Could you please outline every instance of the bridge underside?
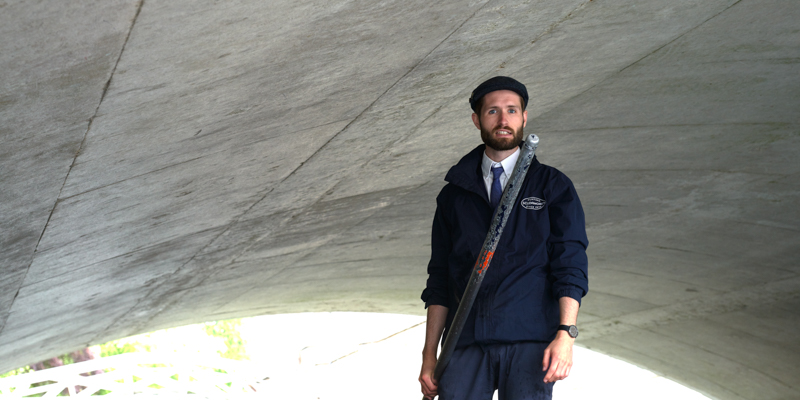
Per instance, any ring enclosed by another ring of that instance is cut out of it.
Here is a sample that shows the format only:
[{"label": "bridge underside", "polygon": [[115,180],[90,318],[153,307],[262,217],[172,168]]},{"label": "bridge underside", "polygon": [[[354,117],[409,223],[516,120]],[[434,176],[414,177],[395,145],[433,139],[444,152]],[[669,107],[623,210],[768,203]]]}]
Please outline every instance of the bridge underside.
[{"label": "bridge underside", "polygon": [[579,344],[637,363],[720,399],[784,399],[800,397],[800,317],[800,160],[800,3],[788,0],[626,1],[611,0],[459,1],[280,0],[270,1],[107,0],[60,3],[5,0],[0,3],[0,263],[0,372],[89,345],[147,331],[208,320],[276,313],[339,310],[421,314],[434,201],[447,168],[479,142],[467,102],[470,90],[487,77],[510,74],[526,84],[531,95],[527,132],[541,136],[539,160],[563,170],[575,182],[588,216],[590,291],[581,310]]}]

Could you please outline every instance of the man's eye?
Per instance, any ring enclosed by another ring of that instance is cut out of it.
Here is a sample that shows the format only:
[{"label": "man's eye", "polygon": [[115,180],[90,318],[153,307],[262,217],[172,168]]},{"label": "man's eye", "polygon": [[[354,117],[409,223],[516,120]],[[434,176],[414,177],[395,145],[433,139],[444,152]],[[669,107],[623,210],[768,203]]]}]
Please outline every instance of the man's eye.
[{"label": "man's eye", "polygon": [[489,109],[488,114],[495,114],[496,112],[496,110],[490,110]]},{"label": "man's eye", "polygon": [[515,109],[511,109],[507,112],[511,113],[515,113],[517,111]]}]

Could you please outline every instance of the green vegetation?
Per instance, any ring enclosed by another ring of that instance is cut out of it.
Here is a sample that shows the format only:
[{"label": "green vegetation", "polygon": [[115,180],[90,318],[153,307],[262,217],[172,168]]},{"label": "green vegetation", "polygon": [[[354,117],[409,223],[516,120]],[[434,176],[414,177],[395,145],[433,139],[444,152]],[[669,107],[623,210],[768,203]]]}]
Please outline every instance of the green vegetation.
[{"label": "green vegetation", "polygon": [[[106,357],[120,354],[138,352],[166,352],[189,353],[204,355],[213,355],[217,354],[222,357],[237,360],[248,360],[245,347],[246,343],[239,335],[240,319],[215,321],[156,331],[108,342],[92,349],[95,356]],[[33,365],[10,371],[0,376],[0,378],[26,373],[34,370]],[[57,357],[63,365],[74,363],[73,352]],[[50,368],[57,365],[52,365],[50,359],[40,363],[39,367]]]},{"label": "green vegetation", "polygon": [[223,338],[226,350],[218,352],[222,357],[237,360],[244,360],[248,359],[245,347],[246,343],[240,336],[238,329],[241,325],[241,319],[228,320],[209,322],[205,323],[203,327],[205,331],[209,336]]},{"label": "green vegetation", "polygon": [[4,378],[7,377],[21,374],[29,372],[32,370],[29,366],[25,366],[25,367],[10,371],[4,374],[0,374],[0,378]]},{"label": "green vegetation", "polygon": [[100,357],[107,357],[120,354],[138,352],[147,352],[151,351],[151,346],[139,342],[136,336],[117,340],[100,345],[101,352]]}]

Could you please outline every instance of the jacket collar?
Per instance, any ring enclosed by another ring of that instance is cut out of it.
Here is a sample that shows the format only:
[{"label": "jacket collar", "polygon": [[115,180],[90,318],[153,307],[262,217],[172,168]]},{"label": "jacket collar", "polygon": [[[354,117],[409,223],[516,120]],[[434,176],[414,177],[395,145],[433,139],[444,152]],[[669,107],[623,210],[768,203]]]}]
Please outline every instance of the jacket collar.
[{"label": "jacket collar", "polygon": [[445,181],[477,194],[483,198],[488,202],[488,197],[486,193],[485,188],[482,183],[482,176],[480,167],[483,153],[486,145],[481,144],[464,156],[457,164],[450,168],[445,177]]},{"label": "jacket collar", "polygon": [[[485,145],[481,144],[464,156],[457,164],[450,168],[445,177],[445,181],[477,194],[485,200],[489,202],[482,176],[481,163],[485,149]],[[538,161],[534,155],[529,171],[536,168]]]}]

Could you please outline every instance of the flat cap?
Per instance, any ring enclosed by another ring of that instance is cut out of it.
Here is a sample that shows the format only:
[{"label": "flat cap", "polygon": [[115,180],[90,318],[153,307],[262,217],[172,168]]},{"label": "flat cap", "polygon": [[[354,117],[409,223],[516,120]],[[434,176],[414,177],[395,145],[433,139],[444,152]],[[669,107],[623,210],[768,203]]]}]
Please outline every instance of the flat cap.
[{"label": "flat cap", "polygon": [[526,87],[521,83],[513,78],[502,76],[496,76],[485,81],[479,85],[472,93],[470,97],[469,102],[473,111],[477,112],[476,107],[482,97],[483,98],[488,93],[499,90],[510,90],[515,92],[521,96],[523,101],[522,106],[523,111],[526,107],[529,99]]}]

